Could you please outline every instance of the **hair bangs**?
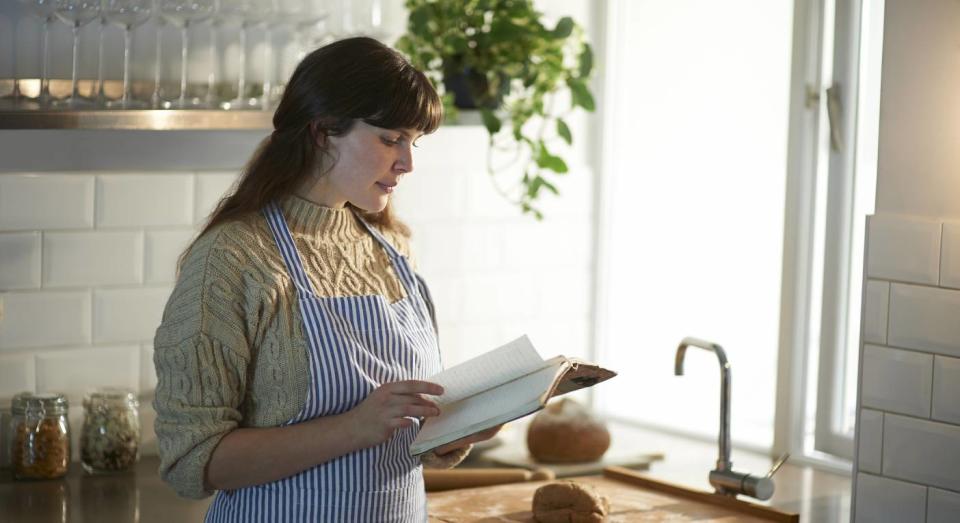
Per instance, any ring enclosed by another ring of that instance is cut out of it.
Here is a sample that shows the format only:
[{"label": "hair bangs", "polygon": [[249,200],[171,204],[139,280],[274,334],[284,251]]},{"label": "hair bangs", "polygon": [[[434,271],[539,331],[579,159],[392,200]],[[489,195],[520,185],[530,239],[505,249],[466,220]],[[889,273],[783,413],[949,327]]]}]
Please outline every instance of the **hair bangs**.
[{"label": "hair bangs", "polygon": [[443,105],[440,97],[427,77],[408,63],[404,63],[402,71],[394,81],[392,86],[387,86],[382,104],[372,116],[363,118],[367,123],[379,127],[393,129],[415,129],[425,134],[430,134],[438,128],[443,118]]}]

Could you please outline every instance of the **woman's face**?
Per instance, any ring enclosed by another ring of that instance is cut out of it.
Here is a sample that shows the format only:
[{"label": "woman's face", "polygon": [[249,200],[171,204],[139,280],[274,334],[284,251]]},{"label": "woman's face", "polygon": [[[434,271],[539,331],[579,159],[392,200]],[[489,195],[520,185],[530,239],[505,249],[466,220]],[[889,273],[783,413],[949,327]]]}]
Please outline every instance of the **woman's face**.
[{"label": "woman's face", "polygon": [[388,129],[372,126],[359,119],[345,135],[325,137],[333,166],[324,165],[325,172],[309,192],[310,199],[328,207],[339,208],[348,202],[361,209],[370,212],[379,212],[385,208],[390,196],[404,175],[413,171],[412,149],[414,141],[422,135],[418,131],[409,129]]}]

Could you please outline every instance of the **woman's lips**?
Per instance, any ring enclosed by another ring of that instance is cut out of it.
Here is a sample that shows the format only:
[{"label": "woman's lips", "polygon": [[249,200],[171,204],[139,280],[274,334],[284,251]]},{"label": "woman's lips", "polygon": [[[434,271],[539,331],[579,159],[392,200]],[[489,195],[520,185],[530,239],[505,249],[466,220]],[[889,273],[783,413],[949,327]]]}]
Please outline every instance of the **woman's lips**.
[{"label": "woman's lips", "polygon": [[396,185],[396,183],[389,185],[380,182],[376,182],[376,186],[377,184],[384,192],[389,193],[393,192],[394,189]]}]

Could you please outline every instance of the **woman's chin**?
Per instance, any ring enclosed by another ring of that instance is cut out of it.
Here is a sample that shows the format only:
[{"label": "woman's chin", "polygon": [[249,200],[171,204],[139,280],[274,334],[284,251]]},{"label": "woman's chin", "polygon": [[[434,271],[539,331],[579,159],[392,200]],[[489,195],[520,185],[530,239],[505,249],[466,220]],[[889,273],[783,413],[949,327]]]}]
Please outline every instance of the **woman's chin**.
[{"label": "woman's chin", "polygon": [[359,202],[350,202],[355,206],[368,213],[378,213],[383,211],[386,207],[389,201],[389,197],[385,196],[374,200]]}]

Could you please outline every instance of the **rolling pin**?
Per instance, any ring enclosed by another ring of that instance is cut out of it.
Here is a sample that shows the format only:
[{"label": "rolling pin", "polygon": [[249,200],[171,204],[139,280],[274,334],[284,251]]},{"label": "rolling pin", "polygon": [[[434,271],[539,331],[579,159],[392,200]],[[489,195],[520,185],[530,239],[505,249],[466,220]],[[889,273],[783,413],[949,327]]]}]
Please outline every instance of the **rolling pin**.
[{"label": "rolling pin", "polygon": [[464,488],[477,487],[529,481],[542,481],[555,479],[555,474],[547,469],[528,470],[519,468],[490,468],[468,469],[424,469],[423,474],[427,491],[432,492]]}]

